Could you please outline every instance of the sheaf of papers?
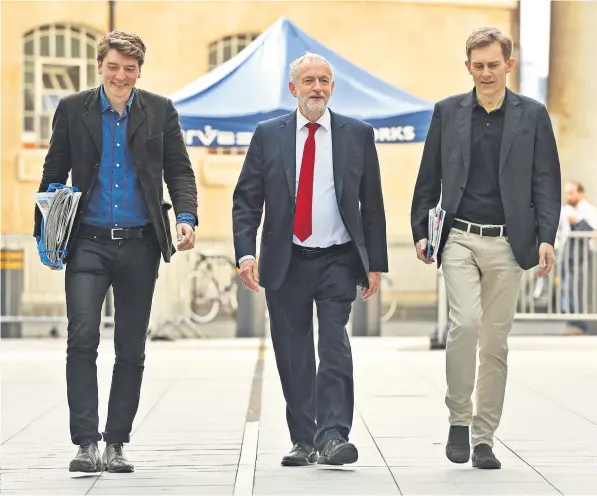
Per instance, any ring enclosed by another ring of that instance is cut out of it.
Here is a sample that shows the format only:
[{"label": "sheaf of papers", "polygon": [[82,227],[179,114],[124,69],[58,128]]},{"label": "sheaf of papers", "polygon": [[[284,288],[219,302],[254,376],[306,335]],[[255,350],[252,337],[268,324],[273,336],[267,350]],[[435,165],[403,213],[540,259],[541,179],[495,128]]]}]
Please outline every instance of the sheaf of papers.
[{"label": "sheaf of papers", "polygon": [[35,194],[36,202],[42,214],[41,238],[38,244],[38,250],[42,263],[60,269],[64,267],[63,262],[67,254],[66,248],[68,243],[81,194],[77,189],[60,184],[52,183],[46,192],[40,192]]},{"label": "sheaf of papers", "polygon": [[439,249],[443,225],[445,217],[445,212],[439,205],[434,208],[429,210],[428,221],[428,242],[426,256],[427,258],[436,260]]}]

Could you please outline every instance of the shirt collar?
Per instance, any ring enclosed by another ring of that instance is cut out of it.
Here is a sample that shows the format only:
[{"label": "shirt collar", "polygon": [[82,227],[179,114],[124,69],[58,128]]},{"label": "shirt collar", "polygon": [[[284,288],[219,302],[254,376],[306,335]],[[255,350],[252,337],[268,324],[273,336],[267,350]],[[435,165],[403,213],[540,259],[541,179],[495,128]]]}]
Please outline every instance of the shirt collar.
[{"label": "shirt collar", "polygon": [[[478,101],[476,92],[476,88],[474,89],[473,90],[473,104],[474,108],[478,109],[482,109],[485,110]],[[503,100],[501,106],[494,110],[494,112],[497,111],[505,110],[505,106],[508,96],[508,91],[507,89]]]},{"label": "shirt collar", "polygon": [[[100,106],[101,114],[108,110],[112,109],[111,105],[105,94],[104,88],[103,83],[100,87]],[[129,99],[127,102],[125,109],[125,114],[129,113],[131,108],[135,93],[135,89],[133,88]]]},{"label": "shirt collar", "polygon": [[[322,115],[316,122],[328,132],[331,130],[331,116],[328,108],[327,107]],[[306,119],[300,111],[301,110],[297,110],[297,131],[300,131],[304,127],[311,122],[307,118]]]}]

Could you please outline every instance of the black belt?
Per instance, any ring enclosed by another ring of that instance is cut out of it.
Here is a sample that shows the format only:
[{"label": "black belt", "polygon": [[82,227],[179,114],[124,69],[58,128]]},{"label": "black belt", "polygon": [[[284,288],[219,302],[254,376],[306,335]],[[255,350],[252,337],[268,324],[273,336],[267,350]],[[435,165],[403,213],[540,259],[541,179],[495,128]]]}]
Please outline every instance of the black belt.
[{"label": "black belt", "polygon": [[479,235],[483,237],[496,237],[507,236],[507,231],[506,226],[483,226],[477,225],[464,221],[456,219],[453,223],[453,227],[457,229],[469,232],[473,234]]},{"label": "black belt", "polygon": [[349,249],[353,246],[352,242],[348,242],[338,245],[332,245],[328,247],[323,248],[311,247],[306,247],[295,244],[292,245],[293,253],[309,258],[315,257],[330,253],[337,252],[345,251]]},{"label": "black belt", "polygon": [[122,240],[141,239],[150,236],[155,236],[153,225],[149,224],[144,226],[128,228],[103,228],[82,224],[77,234],[81,236],[88,237],[99,240]]}]

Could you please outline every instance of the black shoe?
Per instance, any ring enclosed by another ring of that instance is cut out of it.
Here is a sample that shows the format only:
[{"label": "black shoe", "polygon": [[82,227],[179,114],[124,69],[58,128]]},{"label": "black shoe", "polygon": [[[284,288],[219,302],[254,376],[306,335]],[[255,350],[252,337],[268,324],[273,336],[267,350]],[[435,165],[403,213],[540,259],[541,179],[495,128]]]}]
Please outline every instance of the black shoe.
[{"label": "black shoe", "polygon": [[446,455],[449,460],[454,463],[465,463],[469,461],[470,455],[469,426],[450,426],[448,441],[446,447]]},{"label": "black shoe", "polygon": [[123,443],[112,443],[107,445],[102,460],[104,469],[110,473],[130,473],[134,471],[134,466],[126,457],[123,452]]},{"label": "black shoe", "polygon": [[337,465],[350,464],[356,462],[358,459],[358,451],[354,445],[342,439],[334,438],[327,442],[317,460],[318,464]]},{"label": "black shoe", "polygon": [[491,447],[487,444],[480,444],[474,447],[472,458],[472,466],[476,468],[483,469],[500,469],[501,465],[500,461],[496,458],[493,452]]},{"label": "black shoe", "polygon": [[88,442],[81,445],[75,458],[69,463],[69,472],[83,472],[90,473],[102,471],[102,466],[101,459],[97,443],[95,442]]},{"label": "black shoe", "polygon": [[313,447],[307,443],[302,441],[295,443],[289,454],[288,454],[283,457],[281,464],[283,466],[304,466],[317,462],[317,454]]}]

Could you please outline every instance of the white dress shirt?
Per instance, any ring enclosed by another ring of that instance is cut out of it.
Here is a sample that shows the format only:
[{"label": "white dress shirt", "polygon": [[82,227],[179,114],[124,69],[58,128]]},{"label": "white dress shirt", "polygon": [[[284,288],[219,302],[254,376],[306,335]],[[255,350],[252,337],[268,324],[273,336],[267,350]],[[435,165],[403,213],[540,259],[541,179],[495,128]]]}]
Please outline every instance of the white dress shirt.
[{"label": "white dress shirt", "polygon": [[[312,224],[312,234],[305,240],[301,242],[297,237],[293,235],[293,242],[298,245],[323,248],[336,244],[342,244],[350,241],[350,237],[341,219],[336,197],[333,169],[332,136],[331,131],[331,117],[328,108],[316,122],[320,125],[315,134],[315,155],[313,189]],[[308,135],[308,128],[309,120],[297,110],[296,151],[296,177],[295,198],[298,190],[304,146]]]},{"label": "white dress shirt", "polygon": [[[303,242],[293,235],[293,243],[302,246],[324,248],[336,244],[342,244],[350,241],[350,237],[341,219],[336,197],[333,169],[332,136],[331,131],[331,116],[328,108],[316,122],[320,125],[315,134],[315,153],[313,191],[312,222],[312,234]],[[295,198],[298,190],[303,152],[308,133],[307,125],[309,121],[297,109],[296,150],[296,171]],[[253,259],[253,255],[247,255],[239,258],[239,265],[246,259]]]}]

